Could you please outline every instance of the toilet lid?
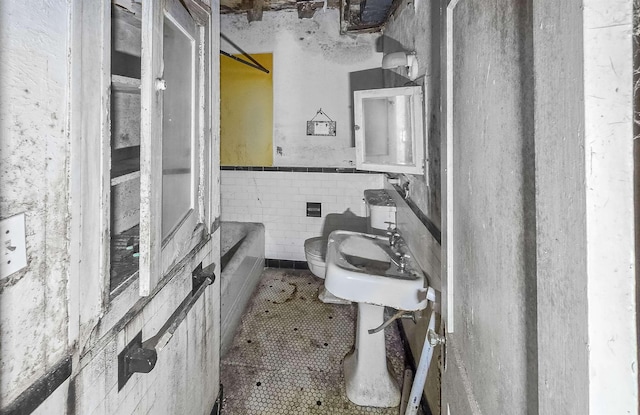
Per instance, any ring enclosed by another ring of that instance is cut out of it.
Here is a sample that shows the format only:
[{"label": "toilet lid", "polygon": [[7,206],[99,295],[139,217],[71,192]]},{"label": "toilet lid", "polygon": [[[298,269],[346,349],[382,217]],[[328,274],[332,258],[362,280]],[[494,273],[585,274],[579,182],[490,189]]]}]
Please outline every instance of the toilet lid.
[{"label": "toilet lid", "polygon": [[304,245],[305,247],[305,253],[310,256],[316,257],[324,262],[325,256],[326,258],[327,239],[322,237],[311,238],[306,240]]}]

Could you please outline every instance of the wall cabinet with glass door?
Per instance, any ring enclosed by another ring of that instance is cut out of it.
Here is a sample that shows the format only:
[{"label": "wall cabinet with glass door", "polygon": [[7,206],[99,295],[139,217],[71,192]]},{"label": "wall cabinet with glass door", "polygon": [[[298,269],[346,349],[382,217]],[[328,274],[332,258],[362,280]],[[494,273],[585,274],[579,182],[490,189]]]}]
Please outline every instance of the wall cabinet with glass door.
[{"label": "wall cabinet with glass door", "polygon": [[204,113],[209,105],[206,92],[208,71],[205,66],[204,46],[207,28],[198,25],[179,0],[142,3],[115,0],[111,7],[111,64],[109,162],[110,189],[109,193],[109,294],[112,298],[128,287],[133,280],[139,279],[139,294],[145,296],[151,294],[160,279],[191,250],[208,237],[204,224],[204,201],[208,195],[200,164],[208,165],[208,156],[204,153],[205,121]]},{"label": "wall cabinet with glass door", "polygon": [[210,179],[212,158],[211,114],[212,76],[210,67],[212,32],[218,29],[206,4],[199,0],[93,0],[73,2],[71,133],[70,181],[72,210],[69,241],[71,253],[69,287],[70,336],[84,352],[109,336],[113,329],[125,325],[151,298],[176,277],[182,282],[190,280],[192,270],[184,267],[196,258],[204,258],[211,247]]}]

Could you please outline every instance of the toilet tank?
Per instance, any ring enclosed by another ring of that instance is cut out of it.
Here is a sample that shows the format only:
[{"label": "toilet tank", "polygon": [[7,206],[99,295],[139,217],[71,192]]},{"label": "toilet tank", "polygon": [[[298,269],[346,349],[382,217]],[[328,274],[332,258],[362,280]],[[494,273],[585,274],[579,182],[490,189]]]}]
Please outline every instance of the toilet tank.
[{"label": "toilet tank", "polygon": [[386,191],[385,189],[368,189],[364,191],[364,198],[367,208],[367,233],[384,235],[389,227],[389,222],[391,222],[394,229],[396,226],[396,208],[395,203],[390,195]]}]

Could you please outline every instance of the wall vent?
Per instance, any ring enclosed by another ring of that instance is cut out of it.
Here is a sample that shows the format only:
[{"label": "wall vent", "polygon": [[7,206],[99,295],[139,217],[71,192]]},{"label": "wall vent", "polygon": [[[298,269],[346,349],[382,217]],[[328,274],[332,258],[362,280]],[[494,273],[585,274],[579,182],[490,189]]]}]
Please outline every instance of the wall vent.
[{"label": "wall vent", "polygon": [[311,202],[307,202],[306,207],[306,216],[309,217],[321,217],[321,203]]}]

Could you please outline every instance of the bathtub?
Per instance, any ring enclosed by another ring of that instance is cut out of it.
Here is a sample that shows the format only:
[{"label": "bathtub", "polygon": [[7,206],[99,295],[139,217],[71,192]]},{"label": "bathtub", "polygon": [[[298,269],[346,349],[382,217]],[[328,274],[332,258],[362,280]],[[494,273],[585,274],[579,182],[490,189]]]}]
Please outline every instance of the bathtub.
[{"label": "bathtub", "polygon": [[248,301],[254,291],[264,267],[265,243],[265,236],[264,225],[260,223],[234,222],[223,222],[221,224],[221,353],[222,357],[229,348],[233,339],[234,333],[239,323]]}]

